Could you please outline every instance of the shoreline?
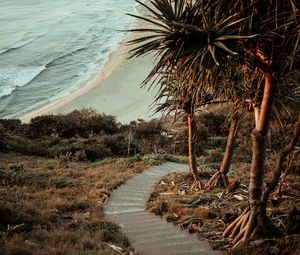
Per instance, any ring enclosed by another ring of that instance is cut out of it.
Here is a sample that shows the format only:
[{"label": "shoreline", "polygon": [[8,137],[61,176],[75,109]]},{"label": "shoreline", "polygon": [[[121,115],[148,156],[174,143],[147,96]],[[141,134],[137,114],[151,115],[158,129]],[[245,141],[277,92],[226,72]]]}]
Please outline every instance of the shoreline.
[{"label": "shoreline", "polygon": [[79,88],[71,94],[65,97],[53,102],[47,104],[41,107],[29,112],[16,117],[20,119],[21,121],[25,123],[29,122],[31,118],[33,118],[37,116],[50,114],[59,112],[58,111],[62,108],[69,103],[70,103],[91,90],[96,87],[101,85],[101,83],[111,75],[112,75],[115,70],[121,63],[125,61],[128,56],[128,50],[130,49],[128,46],[126,47],[125,43],[132,38],[133,38],[133,34],[129,34],[129,35],[125,37],[120,41],[115,49],[110,53],[106,62],[96,75],[92,77],[87,81]]},{"label": "shoreline", "polygon": [[[129,56],[129,50],[134,46],[129,46],[127,42],[139,36],[135,33],[132,32],[122,38],[121,40],[109,55],[107,60],[103,67],[99,71],[96,75],[92,77],[87,81],[79,88],[69,95],[56,101],[48,103],[45,105],[29,112],[20,115],[20,116],[15,117],[20,119],[24,123],[28,123],[33,118],[41,115],[65,113],[70,112],[73,105],[76,105],[76,100],[80,101],[80,98],[85,96],[95,90],[99,87],[104,86],[103,83],[112,76],[117,75],[119,65],[126,65],[131,64],[136,60],[132,59],[127,59]],[[87,104],[87,106],[82,105],[82,103],[75,109],[90,108],[95,110],[100,113],[111,114],[101,110],[101,105],[97,105],[97,110]],[[136,81],[132,78],[130,82],[137,82],[136,88],[141,90],[140,84],[146,76],[148,72],[147,73],[142,80]],[[138,12],[142,14],[146,10],[140,5],[135,7]],[[136,20],[133,23],[131,28],[139,26],[143,23]],[[149,118],[149,116],[147,117],[147,110],[142,117]],[[141,62],[136,65],[144,64],[143,61],[136,61]],[[136,97],[135,101],[140,101],[139,103],[143,103]],[[111,84],[107,86],[112,86],[115,84]],[[137,116],[137,118],[141,118],[141,116]],[[146,94],[150,91],[145,91]],[[125,120],[126,123],[130,120]],[[128,106],[132,107],[132,104]],[[115,117],[121,117],[113,115]],[[132,68],[134,72],[134,68],[132,67]],[[121,110],[124,112],[124,109]]]}]

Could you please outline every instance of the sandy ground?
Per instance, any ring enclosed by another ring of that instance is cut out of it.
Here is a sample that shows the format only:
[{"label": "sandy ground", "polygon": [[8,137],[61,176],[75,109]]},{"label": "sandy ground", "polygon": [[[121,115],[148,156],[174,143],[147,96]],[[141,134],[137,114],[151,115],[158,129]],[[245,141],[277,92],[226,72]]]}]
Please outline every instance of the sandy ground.
[{"label": "sandy ground", "polygon": [[157,114],[153,117],[153,110],[149,109],[156,92],[154,89],[149,90],[140,87],[141,82],[145,79],[153,65],[153,59],[150,55],[140,58],[126,59],[127,54],[123,53],[127,50],[122,45],[121,48],[112,54],[113,55],[104,69],[93,79],[89,83],[69,97],[53,104],[39,109],[20,118],[24,122],[28,122],[31,118],[39,115],[65,113],[71,112],[76,109],[91,108],[98,112],[114,116],[122,123],[128,123],[133,120],[140,119],[147,120],[158,116]]},{"label": "sandy ground", "polygon": [[104,80],[96,87],[62,107],[56,112],[65,113],[78,109],[90,107],[101,113],[103,113],[115,116],[120,122],[127,123],[133,120],[140,118],[145,120],[150,119],[153,112],[149,107],[152,102],[156,92],[153,89],[149,91],[144,88],[140,88],[141,83],[147,75],[153,65],[152,57],[148,56],[137,59],[126,60],[118,66],[112,74],[108,78]]}]

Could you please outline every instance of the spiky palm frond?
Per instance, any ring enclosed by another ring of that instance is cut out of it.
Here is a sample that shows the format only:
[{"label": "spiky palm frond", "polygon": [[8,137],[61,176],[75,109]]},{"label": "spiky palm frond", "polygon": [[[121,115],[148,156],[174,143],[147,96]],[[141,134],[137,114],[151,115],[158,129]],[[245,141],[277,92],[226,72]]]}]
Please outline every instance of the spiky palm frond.
[{"label": "spiky palm frond", "polygon": [[[149,6],[137,0],[149,13],[145,16],[130,15],[142,21],[143,28],[129,30],[142,35],[128,43],[136,45],[131,51],[132,57],[154,52],[157,59],[156,64],[146,79],[144,84],[148,83],[154,78],[159,81],[160,91],[157,95],[156,102],[163,98],[168,99],[158,109],[169,107],[173,109],[181,108],[189,104],[196,106],[200,104],[206,94],[210,94],[221,101],[231,101],[237,107],[247,100],[260,102],[263,88],[263,77],[266,72],[277,76],[281,86],[277,95],[278,107],[284,104],[282,98],[292,98],[296,102],[295,91],[300,91],[295,82],[292,90],[290,72],[300,67],[299,62],[299,12],[292,0],[245,0],[237,1],[229,0],[205,1],[197,0],[190,4],[186,4],[186,0],[151,0]],[[175,106],[171,107],[171,102],[175,103]]]},{"label": "spiky palm frond", "polygon": [[134,15],[130,15],[141,20],[146,23],[144,28],[131,30],[129,31],[140,33],[146,33],[146,35],[140,37],[132,40],[128,43],[138,45],[130,51],[133,56],[139,56],[154,51],[158,59],[157,63],[146,80],[147,82],[160,73],[176,67],[177,71],[181,73],[181,77],[189,77],[189,80],[201,86],[206,77],[207,69],[213,74],[215,66],[228,62],[228,55],[236,55],[239,51],[236,41],[252,38],[257,35],[246,35],[238,34],[238,24],[244,20],[238,12],[232,14],[229,3],[234,1],[197,1],[193,5],[186,4],[186,0],[151,0],[149,6],[137,0],[136,1],[146,8],[149,14],[146,17]]},{"label": "spiky palm frond", "polygon": [[176,111],[186,109],[190,107],[195,108],[208,103],[207,99],[210,98],[210,102],[220,101],[241,100],[235,95],[240,95],[243,90],[240,83],[241,79],[235,74],[236,68],[223,80],[227,79],[237,83],[232,83],[219,82],[225,66],[227,71],[232,67],[227,63],[241,60],[235,57],[241,51],[239,42],[258,36],[240,33],[239,28],[245,19],[235,7],[236,1],[221,0],[217,1],[195,1],[191,4],[187,4],[185,0],[153,0],[147,5],[137,0],[148,12],[147,17],[132,15],[142,21],[143,27],[129,31],[141,34],[141,36],[128,42],[136,46],[131,51],[132,57],[137,57],[154,51],[157,58],[157,63],[144,81],[144,85],[154,80],[159,83],[160,88],[154,102],[160,102],[157,110],[166,109]]}]

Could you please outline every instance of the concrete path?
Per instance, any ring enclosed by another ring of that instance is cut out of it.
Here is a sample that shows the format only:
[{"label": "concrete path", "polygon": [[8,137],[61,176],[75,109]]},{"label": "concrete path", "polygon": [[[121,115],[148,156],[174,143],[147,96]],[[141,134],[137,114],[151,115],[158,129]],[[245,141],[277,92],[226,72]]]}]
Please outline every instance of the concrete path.
[{"label": "concrete path", "polygon": [[187,165],[172,163],[166,163],[162,165],[157,166],[136,175],[121,186],[112,194],[105,209],[106,216],[117,223],[121,226],[123,232],[128,238],[130,243],[139,255],[194,255],[198,254],[205,255],[214,255],[222,253],[212,250],[207,241],[199,241],[197,237],[190,234],[173,225],[172,223],[168,223],[160,217],[145,211],[145,207],[156,183],[165,175],[172,172],[188,172]]}]

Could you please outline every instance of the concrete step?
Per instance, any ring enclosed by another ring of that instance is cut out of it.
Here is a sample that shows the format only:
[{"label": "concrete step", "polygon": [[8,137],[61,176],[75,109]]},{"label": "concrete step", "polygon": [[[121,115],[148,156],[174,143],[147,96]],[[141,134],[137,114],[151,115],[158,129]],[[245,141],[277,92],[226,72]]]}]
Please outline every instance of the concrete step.
[{"label": "concrete step", "polygon": [[111,196],[105,208],[106,215],[120,225],[122,232],[127,236],[130,243],[140,255],[194,255],[198,254],[207,255],[211,255],[222,254],[218,251],[213,251],[207,241],[201,241],[195,236],[191,235],[187,232],[182,230],[171,223],[168,223],[160,217],[145,211],[144,209],[154,186],[160,180],[162,176],[172,172],[187,172],[188,168],[186,165],[174,163],[166,163],[160,166],[155,166],[150,169],[138,174],[129,180],[115,191]]}]

